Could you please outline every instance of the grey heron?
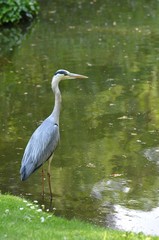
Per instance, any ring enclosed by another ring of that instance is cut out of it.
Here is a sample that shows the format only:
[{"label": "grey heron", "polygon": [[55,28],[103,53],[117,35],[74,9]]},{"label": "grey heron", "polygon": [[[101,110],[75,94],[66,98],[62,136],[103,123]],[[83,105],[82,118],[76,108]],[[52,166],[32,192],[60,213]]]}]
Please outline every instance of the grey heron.
[{"label": "grey heron", "polygon": [[22,160],[20,172],[22,181],[26,180],[29,176],[45,163],[48,159],[49,164],[48,165],[48,176],[50,195],[52,199],[52,194],[50,178],[50,166],[53,155],[54,152],[58,144],[60,136],[59,129],[59,121],[61,101],[61,95],[59,87],[59,83],[61,80],[70,79],[83,78],[87,78],[86,76],[69,72],[69,71],[61,69],[57,71],[54,75],[52,79],[51,85],[55,98],[54,107],[52,112],[49,117],[46,118],[39,127],[35,130],[30,139],[26,147]]}]

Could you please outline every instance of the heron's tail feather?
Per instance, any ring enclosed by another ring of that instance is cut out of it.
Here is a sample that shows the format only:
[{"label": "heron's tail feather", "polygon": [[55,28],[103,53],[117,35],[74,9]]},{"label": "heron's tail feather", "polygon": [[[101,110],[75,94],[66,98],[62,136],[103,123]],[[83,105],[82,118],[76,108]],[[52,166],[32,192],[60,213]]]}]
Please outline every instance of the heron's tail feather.
[{"label": "heron's tail feather", "polygon": [[28,165],[24,164],[26,165],[22,165],[20,171],[21,176],[21,180],[24,181],[35,171],[35,166],[32,164],[26,164]]},{"label": "heron's tail feather", "polygon": [[42,164],[37,166],[34,165],[32,160],[31,163],[28,161],[27,164],[24,165],[24,163],[21,167],[20,172],[21,176],[21,180],[24,181],[34,172],[40,167],[41,167]]},{"label": "heron's tail feather", "polygon": [[21,180],[24,181],[27,179],[26,168],[24,165],[22,168],[21,166],[20,172],[21,176]]}]

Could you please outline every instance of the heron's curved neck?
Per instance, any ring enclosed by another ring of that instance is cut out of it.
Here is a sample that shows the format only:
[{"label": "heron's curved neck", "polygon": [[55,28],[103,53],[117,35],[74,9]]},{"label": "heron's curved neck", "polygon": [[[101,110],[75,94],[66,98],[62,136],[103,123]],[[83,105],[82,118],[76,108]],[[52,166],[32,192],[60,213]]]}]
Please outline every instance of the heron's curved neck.
[{"label": "heron's curved neck", "polygon": [[60,82],[52,81],[52,89],[54,93],[55,97],[55,101],[53,110],[52,115],[54,119],[54,120],[58,125],[59,123],[59,118],[60,114],[61,102],[62,100],[60,90],[58,84]]}]

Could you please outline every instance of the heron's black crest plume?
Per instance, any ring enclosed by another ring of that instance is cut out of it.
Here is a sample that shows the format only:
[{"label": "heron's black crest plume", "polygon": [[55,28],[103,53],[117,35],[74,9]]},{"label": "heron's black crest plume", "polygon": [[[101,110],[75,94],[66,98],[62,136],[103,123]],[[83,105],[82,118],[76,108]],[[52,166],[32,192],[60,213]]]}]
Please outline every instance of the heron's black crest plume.
[{"label": "heron's black crest plume", "polygon": [[66,75],[64,76],[68,75],[67,71],[63,70],[59,70],[53,75],[61,74]]}]

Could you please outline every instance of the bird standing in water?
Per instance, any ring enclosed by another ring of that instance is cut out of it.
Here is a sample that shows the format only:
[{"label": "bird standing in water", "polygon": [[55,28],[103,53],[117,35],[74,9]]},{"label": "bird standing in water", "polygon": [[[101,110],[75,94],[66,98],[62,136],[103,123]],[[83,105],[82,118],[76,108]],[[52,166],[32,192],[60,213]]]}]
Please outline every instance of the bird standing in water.
[{"label": "bird standing in water", "polygon": [[50,166],[53,155],[54,152],[58,144],[60,136],[59,129],[59,121],[61,102],[61,95],[59,87],[59,82],[62,80],[68,79],[72,79],[87,78],[86,76],[69,72],[69,71],[65,70],[61,69],[63,70],[58,70],[53,76],[51,85],[53,92],[55,96],[55,101],[53,110],[49,117],[45,119],[39,127],[35,130],[30,139],[26,147],[22,160],[20,172],[22,181],[26,180],[30,175],[40,167],[48,160],[49,164],[48,165],[48,178],[50,194],[51,200],[52,198],[52,193],[50,177]]}]

